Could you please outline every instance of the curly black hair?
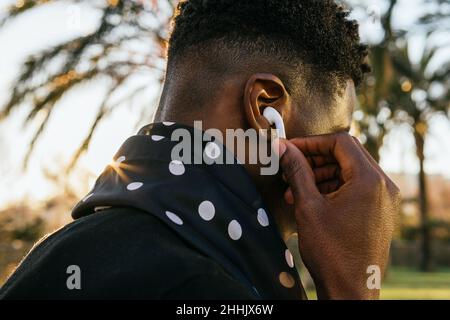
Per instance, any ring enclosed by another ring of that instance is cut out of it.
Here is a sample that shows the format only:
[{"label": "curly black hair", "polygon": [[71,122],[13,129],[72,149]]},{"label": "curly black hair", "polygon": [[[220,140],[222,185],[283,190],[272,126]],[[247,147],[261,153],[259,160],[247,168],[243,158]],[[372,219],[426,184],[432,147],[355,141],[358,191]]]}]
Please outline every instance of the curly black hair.
[{"label": "curly black hair", "polygon": [[[315,83],[323,86],[324,82],[335,89],[336,85],[330,85],[330,80],[342,87],[347,79],[352,79],[357,87],[362,81],[365,73],[371,70],[365,61],[368,54],[368,47],[360,42],[359,27],[356,21],[348,20],[349,12],[333,0],[183,0],[179,2],[173,22],[173,28],[169,42],[168,63],[186,55],[186,51],[196,46],[195,52],[207,52],[210,56],[226,49],[234,50],[232,61],[236,62],[239,58],[265,56],[273,61],[289,65],[298,74],[298,65],[309,68],[311,77],[315,79]],[[208,49],[216,50],[209,53]]]}]

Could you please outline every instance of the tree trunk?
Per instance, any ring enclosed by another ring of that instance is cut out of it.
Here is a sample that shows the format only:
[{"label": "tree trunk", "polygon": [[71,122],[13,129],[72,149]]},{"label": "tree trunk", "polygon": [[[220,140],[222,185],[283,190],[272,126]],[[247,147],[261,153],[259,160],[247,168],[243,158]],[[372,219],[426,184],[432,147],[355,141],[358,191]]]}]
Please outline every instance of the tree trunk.
[{"label": "tree trunk", "polygon": [[415,131],[414,135],[416,144],[416,153],[419,160],[420,165],[420,169],[418,178],[419,186],[419,197],[420,219],[421,227],[420,225],[421,237],[421,252],[420,269],[423,271],[431,271],[432,267],[431,238],[431,234],[429,216],[428,209],[427,192],[426,177],[424,169],[424,162],[425,158],[424,151],[424,146],[425,142],[423,133]]}]

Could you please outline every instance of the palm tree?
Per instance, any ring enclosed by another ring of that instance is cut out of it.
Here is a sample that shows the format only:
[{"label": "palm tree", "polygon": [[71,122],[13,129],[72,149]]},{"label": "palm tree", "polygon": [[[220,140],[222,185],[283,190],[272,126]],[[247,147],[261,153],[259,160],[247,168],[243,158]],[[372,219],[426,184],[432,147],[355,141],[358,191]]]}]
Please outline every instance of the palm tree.
[{"label": "palm tree", "polygon": [[[397,81],[390,96],[392,111],[396,114],[401,111],[403,114],[401,121],[408,121],[411,125],[416,147],[416,154],[419,161],[419,173],[418,177],[419,193],[419,199],[418,199],[420,211],[422,243],[421,242],[422,253],[420,269],[424,271],[430,271],[432,267],[431,238],[431,230],[427,197],[427,191],[426,176],[424,168],[425,158],[425,144],[429,126],[430,119],[437,114],[442,114],[447,116],[450,109],[450,61],[437,70],[430,71],[430,63],[438,50],[437,48],[425,49],[419,62],[415,64],[410,60],[408,53],[408,47],[406,44],[401,50],[397,50],[393,55],[393,62],[397,75]],[[437,97],[433,95],[432,87],[439,84],[443,90],[441,94]],[[405,111],[408,116],[405,118]],[[422,93],[420,96],[416,93]]]},{"label": "palm tree", "polygon": [[[382,41],[371,48],[371,63],[373,70],[373,77],[369,77],[362,87],[360,102],[361,109],[364,113],[364,118],[359,123],[359,129],[366,136],[365,146],[375,158],[379,159],[378,152],[382,145],[384,137],[395,124],[406,123],[411,126],[416,146],[416,154],[419,161],[419,173],[418,177],[419,193],[418,199],[421,219],[421,269],[428,272],[431,268],[431,232],[428,209],[426,177],[424,169],[425,157],[424,151],[429,119],[438,113],[448,115],[450,95],[450,63],[444,63],[439,70],[429,71],[430,63],[440,48],[427,48],[423,53],[419,62],[415,64],[410,60],[408,53],[408,32],[392,30],[392,12],[397,4],[397,0],[389,0],[389,8],[380,20],[385,33]],[[431,15],[427,14],[420,21],[428,31],[428,38],[436,29],[437,21],[441,21],[438,13]],[[432,87],[439,84],[443,90],[442,94],[437,97],[433,96]],[[423,97],[420,101],[412,98],[416,92],[421,92]],[[449,2],[437,0],[438,5],[444,5]],[[396,41],[400,39],[404,41]]]},{"label": "palm tree", "polygon": [[[100,104],[94,121],[68,166],[68,170],[72,169],[81,155],[87,150],[92,137],[99,124],[112,110],[133,97],[145,92],[153,84],[150,82],[133,88],[123,100],[113,102],[112,95],[123,87],[132,82],[134,77],[145,75],[162,82],[164,71],[164,61],[168,24],[173,13],[175,0],[154,0],[150,1],[134,0],[55,0],[51,1],[33,0],[21,0],[10,6],[5,15],[0,18],[0,27],[14,19],[38,8],[62,2],[67,4],[76,5],[82,4],[101,11],[101,17],[97,28],[89,34],[70,39],[48,49],[31,54],[23,64],[22,69],[12,86],[11,94],[0,112],[0,120],[7,118],[14,109],[22,107],[25,101],[33,105],[26,118],[26,125],[40,113],[45,115],[30,142],[29,150],[24,161],[26,165],[35,146],[46,127],[54,110],[58,107],[58,101],[71,90],[83,83],[100,79],[108,79],[110,84],[108,91]],[[136,43],[145,44],[144,49],[136,50]]]},{"label": "palm tree", "polygon": [[389,123],[385,117],[380,121],[379,116],[387,106],[387,100],[391,92],[391,88],[394,84],[395,80],[394,74],[395,72],[391,56],[390,47],[397,38],[405,35],[394,34],[391,23],[393,11],[397,3],[397,0],[391,0],[388,9],[380,19],[381,24],[385,33],[383,39],[378,43],[371,46],[370,55],[370,62],[372,69],[372,75],[367,77],[361,88],[359,98],[360,106],[360,110],[363,111],[364,117],[358,121],[357,126],[360,133],[364,138],[364,145],[377,162],[380,159],[379,152],[389,128]]}]

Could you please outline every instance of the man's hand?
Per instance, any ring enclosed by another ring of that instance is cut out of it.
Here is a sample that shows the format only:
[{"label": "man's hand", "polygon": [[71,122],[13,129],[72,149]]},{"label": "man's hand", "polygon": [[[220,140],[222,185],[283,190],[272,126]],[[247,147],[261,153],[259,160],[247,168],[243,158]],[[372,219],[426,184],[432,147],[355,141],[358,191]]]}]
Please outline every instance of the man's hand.
[{"label": "man's hand", "polygon": [[[367,268],[373,265],[378,266],[383,274],[387,263],[390,244],[394,228],[394,219],[400,204],[399,190],[357,140],[345,132],[331,135],[295,139],[290,141],[280,141],[281,168],[289,187],[285,197],[287,202],[294,205],[298,231],[300,253],[315,282],[319,299],[375,299],[379,297],[379,290],[367,288]],[[323,170],[312,168],[308,160],[315,157],[326,159],[334,159],[340,170],[331,169],[336,165],[326,165],[327,171],[340,172],[336,181],[330,180],[335,189],[330,192],[321,192],[318,181]]]}]

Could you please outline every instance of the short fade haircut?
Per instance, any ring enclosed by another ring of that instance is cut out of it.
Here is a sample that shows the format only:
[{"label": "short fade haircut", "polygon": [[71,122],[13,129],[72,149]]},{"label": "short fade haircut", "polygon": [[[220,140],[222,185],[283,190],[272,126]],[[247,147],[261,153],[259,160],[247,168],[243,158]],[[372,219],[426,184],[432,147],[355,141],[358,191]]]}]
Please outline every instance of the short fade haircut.
[{"label": "short fade haircut", "polygon": [[352,79],[357,87],[362,81],[365,73],[369,72],[370,68],[366,62],[368,47],[360,42],[357,21],[348,20],[349,12],[333,0],[183,0],[179,2],[173,22],[173,30],[169,41],[168,58],[168,68],[176,61],[181,60],[189,50],[212,57],[228,50],[231,56],[230,61],[235,63],[248,58],[259,58],[278,63],[286,67],[287,73],[284,80],[291,88],[296,86],[296,79],[301,75],[307,78],[311,91],[316,90],[318,86],[330,93],[344,87],[347,80]]}]

